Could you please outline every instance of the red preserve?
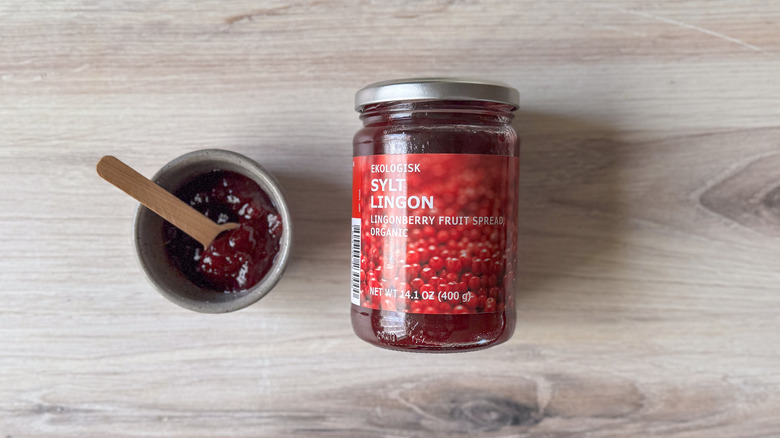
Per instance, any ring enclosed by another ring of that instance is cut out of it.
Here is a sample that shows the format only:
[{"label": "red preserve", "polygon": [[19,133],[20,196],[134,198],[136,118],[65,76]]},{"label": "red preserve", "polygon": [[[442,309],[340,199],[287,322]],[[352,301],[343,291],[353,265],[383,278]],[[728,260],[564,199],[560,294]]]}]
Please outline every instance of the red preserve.
[{"label": "red preserve", "polygon": [[250,289],[260,282],[270,269],[279,250],[283,224],[276,208],[257,183],[243,175],[228,171],[215,171],[197,177],[176,191],[175,195],[214,221],[220,224],[231,222],[239,223],[239,228],[222,233],[207,248],[169,223],[164,223],[165,245],[169,257],[192,282],[207,289],[222,293],[235,293]]},{"label": "red preserve", "polygon": [[508,340],[515,328],[514,292],[516,287],[519,139],[510,124],[519,101],[518,92],[505,84],[445,79],[413,79],[375,83],[356,93],[356,107],[365,126],[354,136],[353,179],[351,317],[355,334],[369,343],[389,349],[438,352],[485,348]]}]

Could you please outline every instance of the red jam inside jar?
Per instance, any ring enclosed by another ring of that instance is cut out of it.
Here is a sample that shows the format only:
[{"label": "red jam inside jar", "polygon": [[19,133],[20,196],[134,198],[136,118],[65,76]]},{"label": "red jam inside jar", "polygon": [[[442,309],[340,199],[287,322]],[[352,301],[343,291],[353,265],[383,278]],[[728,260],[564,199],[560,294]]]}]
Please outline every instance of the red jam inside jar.
[{"label": "red jam inside jar", "polygon": [[357,336],[371,344],[390,349],[435,352],[458,351],[484,348],[507,341],[514,331],[516,316],[513,297],[516,288],[519,139],[510,124],[518,102],[516,90],[500,84],[441,80],[410,80],[375,84],[360,91],[355,99],[364,127],[354,136],[352,242],[352,325]]},{"label": "red jam inside jar", "polygon": [[271,268],[279,250],[282,227],[281,217],[269,198],[255,182],[240,173],[225,171],[215,171],[197,177],[176,191],[175,195],[214,221],[220,224],[231,222],[239,223],[240,227],[222,233],[205,249],[195,240],[167,222],[164,226],[165,246],[169,257],[192,282],[199,286],[216,292],[231,293],[250,289],[262,280]]}]

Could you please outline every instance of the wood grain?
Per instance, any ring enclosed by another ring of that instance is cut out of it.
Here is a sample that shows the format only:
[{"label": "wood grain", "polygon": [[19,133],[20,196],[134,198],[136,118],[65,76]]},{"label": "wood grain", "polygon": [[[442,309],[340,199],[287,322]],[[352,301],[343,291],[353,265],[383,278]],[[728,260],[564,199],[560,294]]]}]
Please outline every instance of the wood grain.
[{"label": "wood grain", "polygon": [[[0,437],[112,436],[479,437],[776,437],[780,431],[780,124],[780,5],[759,1],[514,1],[289,1],[29,2],[13,0],[0,3],[0,235],[3,246],[0,267]],[[348,240],[351,137],[360,124],[351,106],[354,91],[375,80],[428,75],[480,77],[513,83],[522,93],[516,125],[522,137],[521,254],[518,331],[508,344],[481,352],[442,356],[395,353],[362,344],[351,332],[348,315]],[[101,155],[119,155],[147,176],[178,155],[201,148],[228,148],[253,158],[277,176],[286,191],[297,234],[288,271],[275,290],[255,306],[229,315],[200,315],[177,308],[154,292],[137,264],[130,239],[134,202],[101,181],[93,169]]]}]

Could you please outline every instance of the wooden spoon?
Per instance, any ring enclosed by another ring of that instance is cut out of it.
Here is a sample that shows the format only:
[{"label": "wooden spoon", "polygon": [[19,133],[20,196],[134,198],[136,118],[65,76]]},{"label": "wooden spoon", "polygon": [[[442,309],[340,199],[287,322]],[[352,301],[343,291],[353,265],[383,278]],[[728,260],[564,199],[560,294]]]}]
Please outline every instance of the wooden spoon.
[{"label": "wooden spoon", "polygon": [[105,156],[97,163],[97,173],[105,180],[122,190],[148,208],[193,238],[207,248],[218,235],[225,231],[238,228],[239,223],[232,223],[218,224],[156,184],[113,156]]}]

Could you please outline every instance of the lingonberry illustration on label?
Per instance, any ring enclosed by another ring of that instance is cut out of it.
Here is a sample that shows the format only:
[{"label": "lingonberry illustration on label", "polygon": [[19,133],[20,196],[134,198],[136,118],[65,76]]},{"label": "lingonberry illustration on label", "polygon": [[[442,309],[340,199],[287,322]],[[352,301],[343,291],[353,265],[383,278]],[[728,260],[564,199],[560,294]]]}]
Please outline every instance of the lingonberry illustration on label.
[{"label": "lingonberry illustration on label", "polygon": [[511,305],[515,281],[517,239],[515,222],[517,215],[518,157],[463,154],[405,154],[360,156],[353,158],[352,259],[352,303],[367,308],[419,314],[465,314],[499,312]]}]

